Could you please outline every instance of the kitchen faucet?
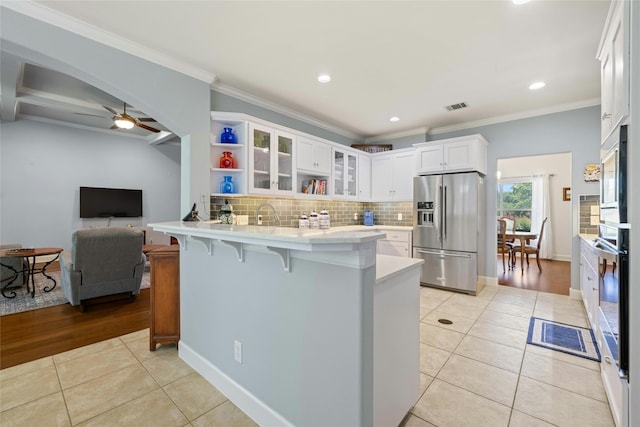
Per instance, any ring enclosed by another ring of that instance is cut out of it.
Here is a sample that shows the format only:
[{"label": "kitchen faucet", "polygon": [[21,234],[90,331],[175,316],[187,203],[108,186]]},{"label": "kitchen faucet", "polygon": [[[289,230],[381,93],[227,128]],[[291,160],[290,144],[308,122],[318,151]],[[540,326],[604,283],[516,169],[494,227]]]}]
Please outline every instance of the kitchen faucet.
[{"label": "kitchen faucet", "polygon": [[259,211],[261,207],[265,206],[270,207],[274,214],[274,219],[279,222],[280,220],[278,215],[274,207],[274,206],[269,203],[261,203],[256,209],[255,215],[256,219],[256,226],[258,223]]}]

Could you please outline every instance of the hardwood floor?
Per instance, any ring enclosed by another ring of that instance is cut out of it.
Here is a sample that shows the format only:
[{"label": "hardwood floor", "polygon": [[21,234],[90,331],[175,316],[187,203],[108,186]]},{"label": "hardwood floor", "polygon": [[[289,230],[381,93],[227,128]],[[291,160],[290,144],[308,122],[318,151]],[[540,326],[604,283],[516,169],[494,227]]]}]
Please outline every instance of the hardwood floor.
[{"label": "hardwood floor", "polygon": [[73,307],[67,304],[8,315],[0,317],[0,370],[9,367],[136,331],[149,327],[150,305],[150,289],[143,289],[132,304],[122,300],[111,301],[90,305],[87,312],[81,312],[79,307]]},{"label": "hardwood floor", "polygon": [[[149,327],[150,315],[150,289],[143,289],[132,304],[120,300],[91,305],[87,312],[82,313],[78,307],[73,307],[68,304],[4,316],[0,317],[0,370],[9,367],[129,333]],[[535,261],[521,273],[519,260],[514,270],[507,270],[506,274],[502,273],[502,260],[499,255],[497,265],[499,284],[533,290],[568,295],[570,286],[570,262],[542,260],[543,273],[539,272]]]},{"label": "hardwood floor", "polygon": [[498,283],[502,285],[550,293],[565,295],[569,295],[569,291],[571,284],[571,263],[564,261],[541,260],[542,274],[538,269],[535,258],[531,258],[529,267],[527,268],[526,259],[524,266],[524,274],[521,270],[519,257],[517,258],[515,268],[511,269],[507,268],[506,272],[503,273],[502,255],[498,255],[497,266]]}]

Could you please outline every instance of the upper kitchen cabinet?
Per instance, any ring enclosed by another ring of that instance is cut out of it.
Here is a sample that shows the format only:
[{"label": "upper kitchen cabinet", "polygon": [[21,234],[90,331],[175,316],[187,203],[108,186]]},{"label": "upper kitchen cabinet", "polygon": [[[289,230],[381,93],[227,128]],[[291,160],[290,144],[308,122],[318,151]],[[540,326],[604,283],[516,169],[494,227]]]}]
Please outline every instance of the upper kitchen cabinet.
[{"label": "upper kitchen cabinet", "polygon": [[372,200],[377,202],[392,201],[411,201],[413,198],[413,188],[414,166],[415,162],[413,149],[402,149],[390,154],[386,153],[373,155],[371,169],[372,169],[371,180]]},{"label": "upper kitchen cabinet", "polygon": [[320,141],[298,136],[296,143],[297,187],[297,194],[324,196],[329,194],[329,184],[331,175],[332,153],[332,146]]},{"label": "upper kitchen cabinet", "polygon": [[267,194],[292,195],[295,183],[295,175],[293,171],[294,147],[294,136],[276,129],[253,123],[249,123],[249,194]]},{"label": "upper kitchen cabinet", "polygon": [[[247,190],[246,181],[246,147],[248,131],[248,122],[237,114],[212,112],[210,139],[210,191],[212,195],[246,195]],[[231,186],[222,184],[229,181],[233,182]],[[235,142],[221,142],[224,140],[235,140]]]},{"label": "upper kitchen cabinet", "polygon": [[616,127],[623,124],[629,113],[629,67],[630,51],[629,28],[629,1],[612,1],[598,51],[598,58],[601,63],[601,142],[604,143]]},{"label": "upper kitchen cabinet", "polygon": [[324,176],[330,175],[331,171],[331,146],[322,142],[300,137],[297,142],[297,169],[314,174]]},{"label": "upper kitchen cabinet", "polygon": [[372,160],[368,154],[359,154],[358,159],[358,199],[361,201],[371,201],[371,174],[372,176],[371,166]]},{"label": "upper kitchen cabinet", "polygon": [[336,148],[333,148],[333,179],[332,196],[343,198],[350,198],[354,199],[358,198],[358,157],[356,153]]},{"label": "upper kitchen cabinet", "polygon": [[480,134],[472,135],[444,140],[414,144],[415,150],[415,162],[416,174],[421,175],[436,174],[446,172],[477,171],[485,175],[487,171],[487,142]]}]

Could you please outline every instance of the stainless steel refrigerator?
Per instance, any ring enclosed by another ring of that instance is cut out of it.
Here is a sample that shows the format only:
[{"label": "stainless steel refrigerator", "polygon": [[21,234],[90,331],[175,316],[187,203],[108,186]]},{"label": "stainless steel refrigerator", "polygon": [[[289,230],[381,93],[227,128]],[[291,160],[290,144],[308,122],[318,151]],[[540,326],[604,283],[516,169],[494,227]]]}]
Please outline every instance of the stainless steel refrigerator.
[{"label": "stainless steel refrigerator", "polygon": [[483,176],[475,172],[420,176],[414,178],[414,198],[413,257],[424,259],[420,280],[423,285],[476,294],[482,287],[479,283],[478,276],[484,276],[486,258],[484,254],[486,206],[485,181]]}]

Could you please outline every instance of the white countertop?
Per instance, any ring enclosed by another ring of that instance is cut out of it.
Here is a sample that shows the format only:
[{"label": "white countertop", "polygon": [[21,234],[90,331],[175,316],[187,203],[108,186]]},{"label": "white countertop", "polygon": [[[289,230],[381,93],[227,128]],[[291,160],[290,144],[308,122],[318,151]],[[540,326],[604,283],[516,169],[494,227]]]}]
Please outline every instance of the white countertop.
[{"label": "white countertop", "polygon": [[385,234],[379,231],[374,227],[358,226],[336,227],[326,230],[248,225],[231,225],[214,223],[209,221],[191,222],[174,221],[172,222],[153,223],[147,225],[155,230],[171,234],[181,235],[249,243],[274,245],[278,242],[282,244],[289,243],[300,245],[323,244],[357,244],[385,238]]},{"label": "white countertop", "polygon": [[584,241],[592,246],[595,244],[595,240],[599,237],[597,234],[588,234],[580,233],[579,236]]},{"label": "white countertop", "polygon": [[386,255],[377,254],[376,257],[376,283],[386,280],[409,269],[417,267],[425,262],[423,259],[419,259]]}]

